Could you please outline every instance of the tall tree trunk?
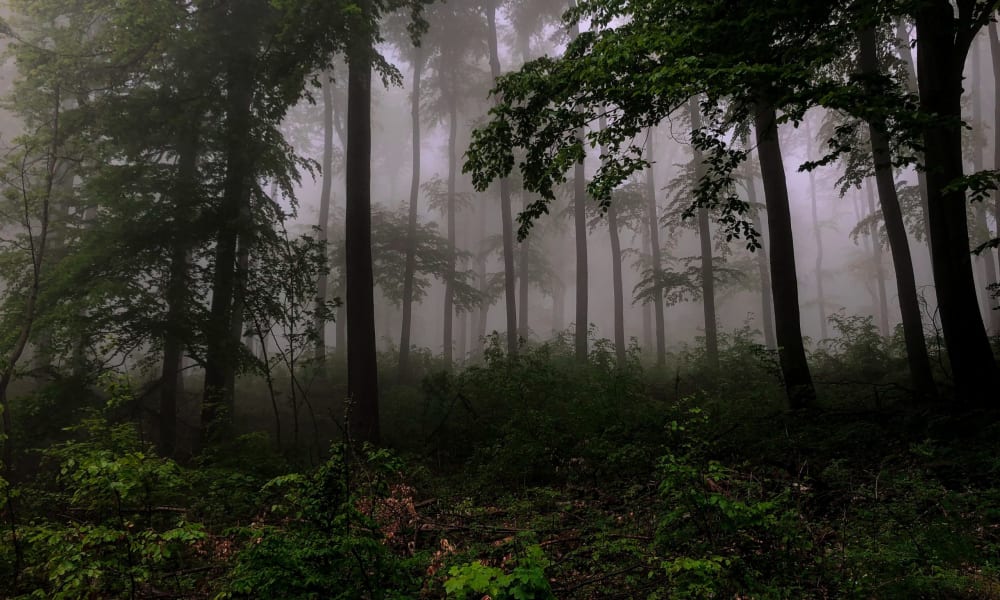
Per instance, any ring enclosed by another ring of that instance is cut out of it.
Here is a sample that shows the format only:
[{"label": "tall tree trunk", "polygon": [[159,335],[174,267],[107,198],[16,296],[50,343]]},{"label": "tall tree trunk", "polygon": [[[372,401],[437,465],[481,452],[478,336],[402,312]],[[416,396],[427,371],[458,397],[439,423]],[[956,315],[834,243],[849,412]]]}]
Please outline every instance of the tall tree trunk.
[{"label": "tall tree trunk", "polygon": [[939,117],[924,127],[925,168],[927,173],[930,225],[933,245],[932,260],[941,323],[959,402],[971,405],[991,405],[995,403],[1000,376],[979,311],[969,247],[969,236],[966,213],[967,202],[963,190],[947,188],[950,184],[963,176],[961,126],[962,74],[968,46],[956,44],[954,10],[947,0],[924,2],[916,12],[920,101],[923,112]]},{"label": "tall tree trunk", "polygon": [[[983,87],[981,52],[978,44],[974,43],[970,49],[972,75],[970,89],[972,115],[973,141],[972,164],[974,172],[982,172],[985,168],[984,140],[977,135],[985,129],[981,94]],[[996,331],[1000,312],[993,310],[994,303],[991,292],[997,283],[996,263],[992,252],[985,252],[977,256],[977,261],[981,266],[984,277],[983,282],[978,288],[983,317],[990,333]],[[975,226],[973,232],[973,242],[976,246],[993,238],[987,219],[987,209],[985,200],[975,204]]]},{"label": "tall tree trunk", "polygon": [[[651,164],[646,173],[646,216],[650,242],[652,266],[655,281],[660,281],[662,269],[662,259],[659,232],[659,221],[654,166],[653,168],[655,130],[650,130],[648,137],[647,159]],[[666,361],[664,307],[662,288],[655,285],[653,307],[656,347],[656,367],[665,367]]]},{"label": "tall tree trunk", "polygon": [[406,247],[406,259],[401,303],[402,317],[398,364],[398,381],[402,383],[408,380],[410,367],[411,335],[415,269],[416,271],[416,234],[419,206],[419,191],[421,180],[421,120],[420,99],[424,61],[424,50],[416,45],[413,49],[413,86],[410,100],[411,108],[411,140],[412,166],[408,216]]},{"label": "tall tree trunk", "polygon": [[[504,252],[505,294],[506,304],[507,348],[509,356],[516,356],[518,350],[516,291],[516,279],[514,257],[514,241],[513,220],[509,180],[505,177],[500,180],[502,231]],[[499,79],[501,71],[499,57],[496,18],[496,0],[486,0],[486,11],[489,34],[489,46],[491,73],[494,80]]]},{"label": "tall tree trunk", "polygon": [[[879,329],[883,338],[888,338],[890,331],[888,315],[888,303],[886,285],[886,278],[884,270],[881,236],[877,224],[873,220],[868,227],[872,241],[872,262],[874,267],[878,302],[878,315]],[[874,190],[870,180],[866,180],[865,185],[868,212],[869,216],[876,215]]]},{"label": "tall tree trunk", "polygon": [[624,327],[624,306],[622,260],[622,255],[619,226],[617,215],[617,209],[613,201],[608,210],[608,224],[610,236],[613,279],[614,334],[617,363],[620,368],[625,367],[627,350]]},{"label": "tall tree trunk", "polygon": [[[332,73],[324,72],[320,75],[322,88],[323,106],[324,138],[322,172],[322,185],[319,210],[318,239],[323,247],[327,248],[332,193],[334,149],[333,141],[334,131],[334,112],[331,77]],[[320,369],[325,370],[326,352],[326,329],[327,317],[321,308],[327,304],[329,283],[329,267],[320,272],[317,282],[316,304],[317,310],[314,323],[317,335],[315,350],[315,358]]]},{"label": "tall tree trunk", "polygon": [[[352,404],[350,430],[355,440],[378,443],[380,436],[376,337],[374,313],[374,285],[371,237],[371,104],[372,54],[371,39],[359,38],[352,41],[348,57],[348,135],[346,157],[346,213],[345,218],[347,319],[350,336],[347,344],[348,392]],[[367,1],[361,1],[362,11],[367,16],[370,6]]]},{"label": "tall tree trunk", "polygon": [[763,101],[757,104],[755,112],[755,132],[763,181],[768,220],[770,261],[776,322],[776,338],[779,348],[779,357],[790,408],[795,409],[814,403],[815,393],[802,339],[799,300],[792,226],[787,186],[778,134],[776,113],[774,105]]},{"label": "tall tree trunk", "polygon": [[[531,242],[530,238],[526,238],[520,241],[519,263],[517,270],[519,287],[518,308],[518,335],[520,339],[525,340],[529,337],[528,308],[528,301],[531,282],[529,275],[530,250],[529,245]],[[526,208],[529,203],[526,193],[522,191],[522,210]]]},{"label": "tall tree trunk", "polygon": [[[919,94],[916,67],[914,63],[910,43],[910,38],[905,21],[901,18],[896,20],[896,44],[899,55],[905,66],[907,75],[906,82],[908,91],[915,95]],[[917,168],[918,185],[921,207],[924,217],[924,236],[929,250],[933,251],[930,229],[929,207],[927,177],[925,171]]]},{"label": "tall tree trunk", "polygon": [[[991,21],[988,27],[988,34],[992,66],[994,94],[994,113],[993,166],[994,170],[1000,170],[1000,36],[997,29],[997,24]],[[992,194],[994,219],[997,228],[996,235],[1000,238],[1000,190],[994,190]],[[996,320],[992,334],[1000,337],[1000,310],[993,310]],[[1000,247],[997,247],[994,262],[1000,270]],[[994,293],[1000,292],[1000,290],[994,290]]]},{"label": "tall tree trunk", "polygon": [[[589,279],[587,230],[585,166],[582,159],[574,168],[574,220],[576,267],[575,347],[575,355],[578,362],[583,363],[588,362],[589,300]],[[569,31],[571,39],[578,37],[580,32],[579,22]],[[569,9],[577,6],[576,0],[569,0]],[[582,140],[585,134],[581,128],[576,135]]]},{"label": "tall tree trunk", "polygon": [[[236,318],[234,307],[239,291],[238,239],[248,233],[247,211],[249,207],[251,181],[253,177],[251,139],[255,52],[256,48],[248,41],[229,58],[226,95],[226,119],[224,133],[226,166],[219,219],[220,223],[215,252],[215,265],[205,359],[204,390],[201,421],[203,443],[219,442],[232,419],[233,399],[232,383],[238,358],[238,336],[235,341],[231,332]],[[230,19],[237,22],[241,19],[240,3],[234,3]]]},{"label": "tall tree trunk", "polygon": [[[486,298],[488,287],[487,254],[484,248],[487,228],[486,221],[487,216],[485,204],[480,204],[478,209],[479,217],[479,250],[477,254],[477,274],[481,298]],[[483,353],[489,309],[491,305],[489,301],[483,300],[477,310],[477,314],[474,349],[475,354],[480,357]]]},{"label": "tall tree trunk", "polygon": [[[759,277],[761,282],[761,315],[765,346],[769,349],[774,350],[778,349],[774,327],[773,296],[767,246],[761,239],[761,247],[756,252]],[[763,209],[759,205],[756,184],[756,174],[751,165],[751,159],[748,158],[746,170],[748,201],[752,208],[753,226],[758,233],[765,235],[761,213]]]},{"label": "tall tree trunk", "polygon": [[454,343],[453,337],[454,307],[454,279],[456,271],[456,214],[457,208],[456,195],[458,111],[456,86],[454,80],[454,75],[449,73],[447,86],[449,105],[448,179],[447,184],[447,210],[448,262],[445,282],[443,326],[443,356],[446,369],[450,369],[453,363]]},{"label": "tall tree trunk", "polygon": [[[644,352],[650,352],[654,347],[653,316],[651,303],[645,303],[641,306],[642,322],[642,347]],[[651,245],[649,237],[648,226],[641,232],[641,240],[642,252],[645,258],[651,257]]]},{"label": "tall tree trunk", "polygon": [[[936,387],[926,344],[909,243],[895,185],[890,147],[885,131],[885,124],[871,119],[868,124],[872,148],[876,182],[893,263],[911,381],[919,396],[931,398],[936,397]],[[877,45],[875,29],[866,29],[860,36],[859,66],[864,75],[871,78],[879,74],[876,51]]]},{"label": "tall tree trunk", "polygon": [[[710,368],[717,368],[719,363],[717,323],[715,300],[713,252],[709,213],[707,207],[699,207],[697,213],[701,255],[701,268],[702,290],[706,351],[706,357]],[[702,125],[698,98],[692,98],[689,102],[688,108],[693,132],[701,129]],[[692,144],[693,158],[696,176],[699,180],[704,172],[704,156],[700,149]]]},{"label": "tall tree trunk", "polygon": [[197,122],[194,118],[188,128],[182,132],[178,146],[177,181],[175,199],[174,238],[172,242],[169,276],[166,292],[167,310],[161,378],[159,429],[159,448],[162,456],[173,457],[176,449],[177,404],[182,383],[181,374],[184,346],[182,332],[187,311],[187,291],[189,284],[189,244],[187,240],[190,209],[197,191],[199,138]]},{"label": "tall tree trunk", "polygon": [[[823,266],[824,250],[821,225],[818,214],[818,203],[815,171],[811,170],[808,172],[813,228],[813,234],[815,238],[817,251],[815,263],[815,272],[817,291],[817,303],[820,328],[820,336],[823,341],[828,338],[828,332],[826,302],[824,288]],[[809,144],[808,157],[810,161],[815,159],[811,143],[813,139],[811,128],[807,120],[805,126],[806,139]]]}]

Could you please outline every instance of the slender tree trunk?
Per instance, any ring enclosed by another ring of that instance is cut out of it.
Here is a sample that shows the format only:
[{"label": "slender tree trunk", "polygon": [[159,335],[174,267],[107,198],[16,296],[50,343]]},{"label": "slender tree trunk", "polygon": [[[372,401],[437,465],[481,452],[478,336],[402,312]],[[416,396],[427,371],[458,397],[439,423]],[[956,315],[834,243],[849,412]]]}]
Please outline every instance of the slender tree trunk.
[{"label": "slender tree trunk", "polygon": [[[988,34],[992,64],[994,95],[994,113],[993,166],[994,170],[1000,170],[1000,36],[997,29],[997,24],[991,21],[988,27]],[[992,209],[997,230],[996,234],[1000,237],[1000,190],[994,190],[991,196],[993,204]],[[994,324],[993,335],[1000,336],[1000,310],[994,310],[992,320]],[[1000,247],[998,247],[993,260],[999,270],[1000,268]],[[1000,290],[994,290],[994,293],[1000,292]]]},{"label": "slender tree trunk", "polygon": [[[717,323],[714,288],[715,280],[714,273],[712,240],[709,214],[706,207],[700,207],[697,212],[701,255],[701,271],[703,306],[706,347],[706,357],[710,368],[717,368],[719,363]],[[702,125],[700,111],[697,98],[692,98],[689,102],[689,113],[693,132],[700,129]],[[700,178],[703,174],[704,155],[699,148],[692,146],[696,177]]]},{"label": "slender tree trunk", "polygon": [[456,89],[452,74],[448,74],[449,124],[447,202],[448,263],[445,281],[443,335],[443,356],[446,369],[450,369],[453,363],[454,343],[453,337],[454,307],[454,279],[456,271],[456,213],[457,209],[456,196],[458,111]]},{"label": "slender tree trunk", "polygon": [[815,392],[802,340],[798,288],[792,227],[787,186],[778,134],[776,113],[773,105],[761,101],[756,107],[755,115],[756,135],[766,202],[770,245],[770,260],[776,321],[776,338],[779,348],[779,357],[790,407],[794,409],[806,406],[814,402]]},{"label": "slender tree trunk", "polygon": [[[487,254],[483,248],[486,237],[487,226],[486,221],[487,216],[485,203],[479,205],[479,243],[480,247],[477,257],[477,275],[479,283],[479,290],[482,298],[486,298],[488,288],[487,269]],[[474,349],[477,356],[482,356],[486,334],[488,314],[491,303],[484,299],[477,310],[477,314]]]},{"label": "slender tree trunk", "polygon": [[608,210],[608,224],[610,236],[613,279],[614,327],[615,346],[617,362],[619,367],[624,367],[626,360],[626,353],[627,349],[624,328],[624,306],[622,260],[622,254],[616,204],[612,202]]},{"label": "slender tree trunk", "polygon": [[956,47],[953,8],[948,0],[935,0],[923,3],[917,12],[918,50],[918,77],[921,107],[924,113],[941,117],[924,126],[925,167],[927,172],[930,226],[933,245],[932,260],[941,323],[959,402],[970,405],[995,405],[1000,376],[979,311],[969,247],[969,236],[966,213],[967,202],[963,191],[947,187],[963,175],[961,129],[962,72],[968,48]]},{"label": "slender tree trunk", "polygon": [[[815,272],[817,291],[817,303],[820,328],[820,337],[824,340],[828,338],[828,332],[826,302],[824,288],[823,266],[824,256],[824,250],[821,225],[818,214],[818,199],[815,172],[811,169],[808,173],[813,227],[813,234],[815,238],[817,251],[815,265]],[[806,138],[809,144],[808,159],[814,160],[812,145],[813,138],[810,125],[806,120],[805,127]]]},{"label": "slender tree trunk", "polygon": [[[516,356],[518,352],[516,291],[516,278],[514,258],[514,239],[513,220],[509,182],[508,178],[501,178],[500,185],[502,229],[504,253],[505,293],[506,303],[507,347],[509,356]],[[499,58],[498,41],[496,21],[496,0],[486,0],[486,11],[489,33],[489,46],[491,73],[494,80],[499,79],[501,71]]]},{"label": "slender tree trunk", "polygon": [[416,234],[419,206],[419,191],[421,180],[421,122],[420,99],[424,61],[424,50],[416,45],[413,49],[413,86],[410,100],[411,106],[411,133],[412,167],[408,217],[406,248],[406,259],[401,303],[402,317],[398,364],[398,382],[403,383],[409,378],[414,281],[416,266]]},{"label": "slender tree trunk", "polygon": [[[320,75],[322,88],[323,104],[324,138],[322,172],[322,185],[319,210],[318,239],[323,247],[327,247],[332,194],[334,149],[333,141],[334,131],[334,112],[331,77],[333,73],[325,72]],[[317,335],[315,350],[315,358],[320,369],[325,371],[326,351],[326,329],[327,317],[321,307],[327,304],[329,283],[329,269],[325,268],[320,274],[317,281],[316,305],[317,309],[314,324]]]},{"label": "slender tree trunk", "polygon": [[[773,295],[769,263],[766,240],[761,240],[761,247],[756,251],[759,276],[761,281],[761,313],[763,331],[766,347],[772,351],[778,348],[775,334],[774,323]],[[755,230],[763,236],[765,235],[761,213],[763,209],[759,204],[756,186],[756,177],[754,169],[750,167],[750,159],[748,159],[747,180],[748,201],[753,208],[752,218]]]},{"label": "slender tree trunk", "polygon": [[172,242],[169,277],[166,291],[167,309],[161,381],[159,427],[159,446],[161,454],[166,457],[174,456],[176,448],[177,403],[182,381],[181,374],[184,346],[181,332],[187,311],[187,291],[189,284],[189,244],[186,240],[190,207],[195,200],[198,172],[197,166],[199,139],[196,122],[193,122],[185,132],[181,132],[181,138],[178,148],[178,183],[174,200],[176,206],[174,238]]},{"label": "slender tree trunk", "polygon": [[[518,274],[519,291],[518,304],[518,335],[520,339],[527,340],[529,336],[528,309],[528,303],[530,287],[531,283],[529,273],[530,251],[529,245],[531,242],[530,238],[526,238],[519,243],[520,249],[519,255]],[[528,200],[526,192],[522,192],[522,210],[528,206]]]},{"label": "slender tree trunk", "polygon": [[[906,24],[902,19],[896,19],[896,39],[897,51],[905,66],[907,75],[906,81],[908,91],[915,95],[919,94],[916,68],[913,59],[910,43],[910,39]],[[928,203],[928,189],[926,173],[921,169],[917,169],[918,185],[922,211],[924,216],[924,237],[929,248],[932,252],[932,243],[930,231],[930,223]]]},{"label": "slender tree trunk", "polygon": [[[662,270],[662,259],[659,232],[659,221],[655,177],[653,163],[655,130],[650,130],[648,137],[647,159],[651,164],[646,173],[646,198],[647,224],[650,242],[652,266],[655,281],[660,281]],[[654,291],[653,309],[656,345],[656,367],[664,367],[666,363],[664,308],[662,289],[657,284]]]},{"label": "slender tree trunk", "polygon": [[[62,134],[61,125],[61,113],[62,99],[58,83],[54,91],[51,139],[46,159],[46,168],[43,193],[41,197],[41,213],[36,236],[30,236],[31,272],[29,287],[25,296],[23,313],[20,319],[20,328],[0,371],[0,413],[2,417],[2,451],[0,455],[3,465],[3,472],[9,478],[14,469],[13,458],[13,422],[8,395],[8,388],[13,380],[17,364],[26,348],[37,317],[39,296],[41,292],[43,270],[50,230],[50,209],[59,160],[58,156]],[[29,189],[20,189],[25,219],[29,219],[30,208]],[[23,226],[31,232],[26,221]],[[7,506],[11,506],[9,494]]]},{"label": "slender tree trunk", "polygon": [[[875,273],[878,302],[878,316],[880,333],[884,338],[888,338],[890,332],[888,314],[888,302],[885,282],[886,278],[884,270],[882,250],[882,242],[877,223],[873,222],[869,225],[870,236],[872,240],[872,259]],[[874,190],[870,180],[866,180],[865,187],[868,215],[876,215]]]},{"label": "slender tree trunk", "polygon": [[[983,87],[981,52],[977,44],[973,43],[971,51],[971,68],[972,74],[970,90],[972,113],[972,127],[975,132],[972,156],[973,172],[982,172],[985,168],[984,138],[980,139],[978,134],[985,129],[981,94]],[[984,277],[983,283],[978,288],[983,317],[990,333],[997,331],[1000,324],[1000,311],[993,311],[994,303],[991,292],[997,284],[997,271],[993,252],[985,252],[977,256],[977,262],[981,265]],[[977,246],[993,237],[987,219],[987,206],[985,201],[975,203],[975,226],[973,232],[973,243]]]},{"label": "slender tree trunk", "polygon": [[[361,38],[352,41],[348,59],[348,136],[346,158],[346,265],[347,321],[351,333],[347,346],[348,378],[348,394],[352,403],[350,430],[355,441],[378,443],[380,437],[379,420],[378,373],[374,313],[374,285],[371,238],[371,71],[372,49],[370,40]],[[362,1],[361,9],[366,15],[370,9],[368,1]]]},{"label": "slender tree trunk", "polygon": [[[885,134],[885,124],[873,120],[868,123],[872,148],[876,182],[893,263],[911,381],[920,396],[932,398],[936,396],[936,387],[926,344],[909,243],[895,185],[889,142]],[[876,55],[877,41],[875,29],[867,29],[861,33],[860,42],[859,65],[863,74],[869,77],[877,76],[879,71]]]},{"label": "slender tree trunk", "polygon": [[[641,306],[642,322],[642,347],[644,352],[650,352],[654,347],[653,315],[650,303],[645,303]],[[651,245],[649,237],[648,226],[642,231],[641,238],[642,252],[645,258],[651,257]]]},{"label": "slender tree trunk", "polygon": [[[203,443],[219,442],[232,419],[233,399],[232,384],[238,356],[238,349],[232,334],[233,324],[237,317],[234,305],[239,293],[240,282],[238,240],[248,233],[246,216],[249,202],[253,160],[250,135],[252,119],[254,53],[256,49],[249,42],[230,59],[227,76],[227,103],[224,139],[226,164],[221,205],[220,226],[216,244],[215,265],[205,359],[204,393],[201,420]],[[234,21],[239,18],[238,13],[231,16]],[[237,7],[232,12],[241,13]]]}]

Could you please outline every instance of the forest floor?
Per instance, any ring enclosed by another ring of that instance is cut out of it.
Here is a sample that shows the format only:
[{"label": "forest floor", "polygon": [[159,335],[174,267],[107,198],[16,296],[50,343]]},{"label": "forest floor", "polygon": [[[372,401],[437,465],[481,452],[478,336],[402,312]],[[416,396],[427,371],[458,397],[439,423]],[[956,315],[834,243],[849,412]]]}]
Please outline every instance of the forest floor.
[{"label": "forest floor", "polygon": [[[429,366],[417,385],[386,385],[382,406],[385,449],[334,443],[328,451],[299,439],[298,451],[276,447],[274,435],[247,433],[181,462],[158,457],[122,397],[83,402],[57,423],[45,402],[66,402],[55,394],[35,396],[37,420],[20,435],[33,434],[37,449],[23,453],[33,472],[4,486],[0,551],[0,598],[446,598],[483,600],[565,598],[1000,598],[1000,414],[912,405],[894,355],[850,345],[813,357],[821,400],[809,410],[788,412],[768,356],[737,338],[728,340],[719,369],[706,369],[697,354],[679,357],[669,370],[642,368],[636,359],[621,369],[599,343],[588,365],[575,364],[569,351],[554,344],[528,348],[516,362],[494,353],[481,364],[448,375]],[[240,422],[255,423],[251,409]]]}]

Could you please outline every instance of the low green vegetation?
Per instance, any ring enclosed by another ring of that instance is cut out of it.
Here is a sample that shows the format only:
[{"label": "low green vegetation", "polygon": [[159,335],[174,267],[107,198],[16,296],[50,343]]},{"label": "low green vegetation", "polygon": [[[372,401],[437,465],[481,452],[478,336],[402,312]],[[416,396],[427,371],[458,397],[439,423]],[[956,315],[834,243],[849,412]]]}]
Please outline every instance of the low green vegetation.
[{"label": "low green vegetation", "polygon": [[[0,544],[0,596],[14,598],[451,598],[455,599],[644,598],[1000,598],[1000,425],[993,413],[945,414],[912,404],[900,342],[869,339],[870,321],[841,319],[839,340],[813,353],[821,401],[808,411],[787,412],[773,356],[743,330],[723,336],[719,369],[707,368],[699,350],[677,351],[666,369],[647,369],[635,349],[621,369],[609,344],[597,340],[587,365],[575,363],[571,341],[524,347],[516,360],[506,357],[495,338],[479,363],[446,375],[427,354],[416,362],[424,372],[418,384],[387,387],[383,415],[385,449],[342,442],[331,398],[309,397],[314,413],[334,416],[302,420],[300,439],[278,445],[267,401],[247,385],[240,402],[261,407],[235,415],[244,432],[178,462],[157,456],[139,417],[147,404],[126,378],[105,381],[100,393],[84,395],[64,384],[43,387],[19,400],[20,410],[58,394],[68,421],[55,423],[43,410],[21,420],[19,447],[36,446],[12,481],[3,481]],[[334,389],[345,373],[334,361],[311,389]]]}]

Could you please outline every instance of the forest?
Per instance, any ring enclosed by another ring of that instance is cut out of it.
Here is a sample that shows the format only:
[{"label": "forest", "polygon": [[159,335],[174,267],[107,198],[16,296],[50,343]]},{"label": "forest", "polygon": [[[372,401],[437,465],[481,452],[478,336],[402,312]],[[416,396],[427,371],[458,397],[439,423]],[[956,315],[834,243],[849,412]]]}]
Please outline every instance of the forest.
[{"label": "forest", "polygon": [[1000,0],[0,0],[0,598],[451,600],[642,599],[1000,599]]}]

